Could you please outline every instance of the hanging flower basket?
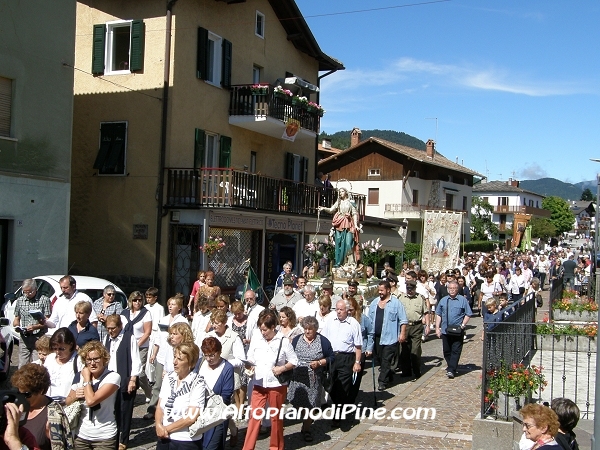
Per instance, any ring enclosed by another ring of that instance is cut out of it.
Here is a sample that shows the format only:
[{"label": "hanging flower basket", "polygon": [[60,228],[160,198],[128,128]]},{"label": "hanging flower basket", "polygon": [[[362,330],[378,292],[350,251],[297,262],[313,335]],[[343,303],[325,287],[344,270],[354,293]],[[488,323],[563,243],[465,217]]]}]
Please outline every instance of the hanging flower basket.
[{"label": "hanging flower basket", "polygon": [[268,93],[268,86],[266,85],[255,84],[250,87],[251,93],[255,95],[264,95]]}]

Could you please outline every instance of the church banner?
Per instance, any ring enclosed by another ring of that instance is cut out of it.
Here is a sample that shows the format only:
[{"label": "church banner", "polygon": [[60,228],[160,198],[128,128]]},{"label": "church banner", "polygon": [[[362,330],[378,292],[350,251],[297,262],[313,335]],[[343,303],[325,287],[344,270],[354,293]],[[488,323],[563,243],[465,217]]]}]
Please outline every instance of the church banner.
[{"label": "church banner", "polygon": [[462,214],[457,212],[439,211],[424,211],[424,224],[422,254],[422,268],[428,272],[432,272],[436,273],[455,268],[458,263],[462,225]]}]

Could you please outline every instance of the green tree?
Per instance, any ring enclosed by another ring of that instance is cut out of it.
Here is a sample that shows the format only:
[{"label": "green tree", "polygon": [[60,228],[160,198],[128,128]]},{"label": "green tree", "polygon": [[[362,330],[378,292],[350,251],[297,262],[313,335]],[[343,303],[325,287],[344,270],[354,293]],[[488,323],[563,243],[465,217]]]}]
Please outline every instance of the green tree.
[{"label": "green tree", "polygon": [[567,232],[573,229],[575,217],[568,204],[564,199],[555,196],[545,197],[542,203],[542,208],[551,212],[550,222],[555,226],[557,235],[559,233]]},{"label": "green tree", "polygon": [[497,236],[499,231],[497,226],[492,220],[493,206],[491,205],[480,197],[474,196],[472,200],[471,221],[470,227],[471,231],[471,240],[478,241],[488,240],[491,236]]},{"label": "green tree", "polygon": [[594,196],[589,188],[586,188],[582,193],[580,201],[593,201],[595,200]]},{"label": "green tree", "polygon": [[557,235],[556,228],[549,219],[545,218],[539,218],[535,217],[530,220],[529,224],[532,228],[532,238],[540,238],[544,240]]}]

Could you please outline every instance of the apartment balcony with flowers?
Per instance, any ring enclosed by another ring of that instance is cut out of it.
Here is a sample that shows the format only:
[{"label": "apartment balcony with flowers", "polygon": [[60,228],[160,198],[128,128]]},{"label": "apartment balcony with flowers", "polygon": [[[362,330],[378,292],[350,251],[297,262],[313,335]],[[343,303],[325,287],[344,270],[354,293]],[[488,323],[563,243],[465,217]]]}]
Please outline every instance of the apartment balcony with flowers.
[{"label": "apartment balcony with flowers", "polygon": [[252,131],[280,139],[283,139],[284,134],[293,136],[295,133],[295,139],[314,139],[319,132],[320,120],[325,111],[321,106],[309,100],[304,96],[295,94],[291,91],[280,86],[274,86],[266,84],[235,85],[231,87],[229,114],[229,123]]}]

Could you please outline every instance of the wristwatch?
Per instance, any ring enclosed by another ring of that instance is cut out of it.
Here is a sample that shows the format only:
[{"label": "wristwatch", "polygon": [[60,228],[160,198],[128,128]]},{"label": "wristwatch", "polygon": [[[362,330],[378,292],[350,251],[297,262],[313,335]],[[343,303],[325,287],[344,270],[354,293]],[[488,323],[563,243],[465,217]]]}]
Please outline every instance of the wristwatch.
[{"label": "wristwatch", "polygon": [[359,364],[360,366],[361,362],[358,360],[354,362],[356,363],[354,364]]},{"label": "wristwatch", "polygon": [[88,385],[92,383],[90,382],[83,382],[82,384],[82,388],[83,386],[84,388]]}]

